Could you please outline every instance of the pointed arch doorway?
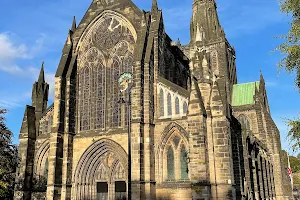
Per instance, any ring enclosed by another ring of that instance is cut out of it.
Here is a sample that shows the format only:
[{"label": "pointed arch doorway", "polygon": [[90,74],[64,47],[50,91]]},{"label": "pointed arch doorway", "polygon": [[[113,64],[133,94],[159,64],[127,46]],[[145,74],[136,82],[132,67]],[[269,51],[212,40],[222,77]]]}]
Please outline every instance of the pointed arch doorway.
[{"label": "pointed arch doorway", "polygon": [[123,148],[120,145],[113,141],[108,139],[102,139],[92,144],[84,153],[81,157],[76,168],[74,178],[75,193],[73,194],[76,196],[76,200],[123,200],[127,199],[127,166],[128,168],[127,154]]}]

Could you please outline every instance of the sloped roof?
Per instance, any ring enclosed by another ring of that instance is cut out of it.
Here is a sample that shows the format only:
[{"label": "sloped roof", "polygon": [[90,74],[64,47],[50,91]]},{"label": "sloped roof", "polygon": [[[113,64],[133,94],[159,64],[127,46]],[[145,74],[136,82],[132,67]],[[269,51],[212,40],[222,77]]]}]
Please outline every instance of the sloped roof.
[{"label": "sloped roof", "polygon": [[255,96],[255,87],[258,91],[260,82],[252,82],[250,83],[236,84],[233,86],[232,99],[232,106],[239,106],[246,105],[250,105],[255,103],[254,94]]}]

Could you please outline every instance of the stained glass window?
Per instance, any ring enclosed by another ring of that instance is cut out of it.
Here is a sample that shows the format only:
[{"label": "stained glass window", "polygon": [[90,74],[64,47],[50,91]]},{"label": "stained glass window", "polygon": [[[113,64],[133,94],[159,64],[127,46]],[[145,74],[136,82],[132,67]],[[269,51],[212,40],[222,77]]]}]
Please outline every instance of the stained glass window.
[{"label": "stained glass window", "polygon": [[127,72],[133,73],[133,57],[135,41],[135,37],[122,18],[110,15],[106,15],[98,20],[90,29],[83,40],[78,53],[78,58],[79,94],[79,108],[80,130],[84,131],[92,129],[102,129],[106,127],[120,127],[127,124],[127,118],[128,108],[122,109],[122,106],[119,102],[120,98],[120,94],[118,82],[118,78],[122,73]]},{"label": "stained glass window", "polygon": [[187,114],[187,111],[188,107],[186,102],[184,102],[183,105],[183,113],[186,114]]},{"label": "stained glass window", "polygon": [[168,115],[172,115],[172,102],[171,95],[169,92],[167,98],[168,111]]},{"label": "stained glass window", "polygon": [[167,174],[168,180],[175,180],[174,165],[174,153],[172,147],[170,146],[167,153]]},{"label": "stained glass window", "polygon": [[162,88],[160,91],[160,116],[164,116],[164,93]]},{"label": "stained glass window", "polygon": [[182,146],[180,153],[180,161],[181,175],[181,179],[186,180],[184,179],[188,179],[188,159],[186,150],[184,146]]},{"label": "stained glass window", "polygon": [[175,108],[177,116],[179,113],[180,115],[180,108],[179,103],[179,99],[180,98],[176,97],[175,102]]}]

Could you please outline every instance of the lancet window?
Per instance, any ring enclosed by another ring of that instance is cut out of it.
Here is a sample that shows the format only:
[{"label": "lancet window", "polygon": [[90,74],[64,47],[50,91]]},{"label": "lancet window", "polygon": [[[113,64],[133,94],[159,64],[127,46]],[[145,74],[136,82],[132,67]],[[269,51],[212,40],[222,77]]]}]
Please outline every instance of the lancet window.
[{"label": "lancet window", "polygon": [[164,116],[164,92],[162,88],[160,91],[160,116]]},{"label": "lancet window", "polygon": [[179,101],[178,97],[176,97],[175,102],[175,111],[176,115],[180,114],[180,108]]},{"label": "lancet window", "polygon": [[184,102],[183,105],[183,113],[186,114],[188,109],[188,107],[186,102]]},{"label": "lancet window", "polygon": [[171,95],[172,94],[168,93],[167,100],[168,111],[168,115],[172,115],[172,100]]},{"label": "lancet window", "polygon": [[85,131],[93,129],[116,128],[121,127],[126,125],[128,108],[119,101],[121,97],[118,83],[118,79],[122,73],[127,72],[133,73],[133,56],[136,37],[133,27],[124,19],[120,16],[111,13],[107,13],[99,19],[98,19],[86,34],[85,38],[81,42],[78,55],[78,62],[79,68],[78,72],[79,80],[79,127],[81,131]]},{"label": "lancet window", "polygon": [[189,173],[188,167],[188,163],[189,161],[187,149],[187,144],[183,138],[178,134],[173,134],[175,135],[171,136],[167,143],[164,151],[163,162],[163,173],[165,173],[164,177],[164,181],[188,180],[189,178],[188,171]]}]

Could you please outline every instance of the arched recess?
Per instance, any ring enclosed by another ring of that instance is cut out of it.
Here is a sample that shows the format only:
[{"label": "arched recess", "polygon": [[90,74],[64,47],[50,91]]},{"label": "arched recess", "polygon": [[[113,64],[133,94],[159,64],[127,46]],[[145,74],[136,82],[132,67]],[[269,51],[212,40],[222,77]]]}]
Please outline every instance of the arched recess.
[{"label": "arched recess", "polygon": [[128,165],[127,154],[121,146],[115,142],[109,139],[102,139],[92,144],[83,154],[80,159],[77,165],[73,179],[73,185],[75,188],[76,200],[89,199],[96,199],[97,195],[97,183],[104,182],[108,184],[108,193],[109,199],[114,199],[114,185],[115,181],[127,181],[127,173]]},{"label": "arched recess", "polygon": [[[181,175],[182,166],[187,165],[187,161],[182,159],[182,150],[184,150],[186,154],[185,153],[185,158],[188,152],[189,147],[188,138],[188,133],[178,124],[173,122],[168,125],[164,130],[161,135],[156,151],[156,156],[157,160],[156,165],[156,176],[158,182],[173,181],[178,181],[183,179],[187,179],[186,177]],[[169,164],[175,165],[170,167]],[[173,158],[175,160],[169,160]],[[181,163],[182,160],[185,163]],[[173,171],[167,171],[169,170],[175,170]]]},{"label": "arched recess", "polygon": [[241,125],[242,131],[245,132],[245,131],[247,132],[251,130],[250,124],[250,120],[249,119],[246,115],[242,114],[237,117],[239,118],[237,118]]},{"label": "arched recess", "polygon": [[77,46],[78,60],[78,75],[79,85],[78,101],[78,127],[79,131],[98,130],[109,128],[116,128],[126,126],[126,115],[128,108],[124,105],[118,103],[120,96],[118,81],[119,76],[125,72],[133,72],[134,51],[137,38],[137,35],[134,27],[125,17],[114,11],[104,11],[90,24],[82,35]]},{"label": "arched recess", "polygon": [[38,149],[36,152],[35,160],[34,165],[35,163],[35,167],[34,172],[37,176],[46,178],[46,179],[48,178],[44,176],[47,174],[48,168],[48,158],[49,154],[50,144],[48,140],[46,140]]}]

